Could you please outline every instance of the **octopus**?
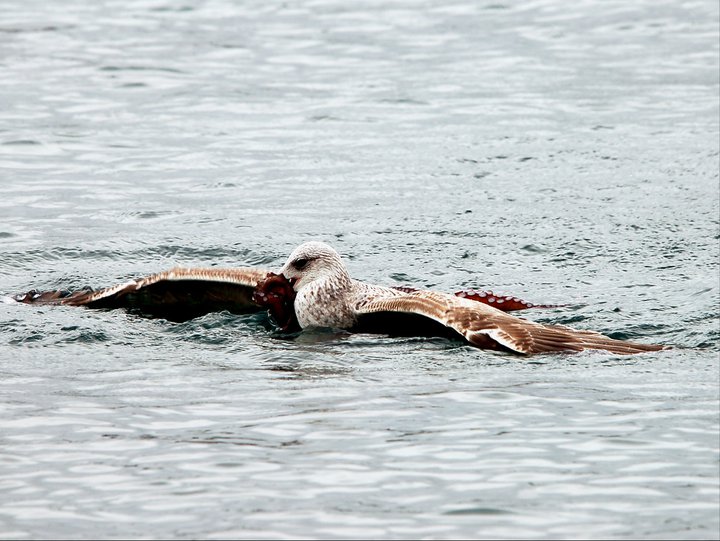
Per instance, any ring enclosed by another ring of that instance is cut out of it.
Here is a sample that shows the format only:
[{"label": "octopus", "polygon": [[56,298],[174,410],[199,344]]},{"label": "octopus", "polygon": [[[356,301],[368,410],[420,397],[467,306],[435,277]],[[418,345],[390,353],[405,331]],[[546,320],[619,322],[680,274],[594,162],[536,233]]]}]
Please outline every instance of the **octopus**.
[{"label": "octopus", "polygon": [[294,303],[296,295],[291,282],[281,274],[276,274],[269,271],[265,278],[259,282],[253,292],[252,297],[253,301],[259,306],[267,309],[270,317],[280,330],[284,332],[295,332],[301,330],[294,309]]}]

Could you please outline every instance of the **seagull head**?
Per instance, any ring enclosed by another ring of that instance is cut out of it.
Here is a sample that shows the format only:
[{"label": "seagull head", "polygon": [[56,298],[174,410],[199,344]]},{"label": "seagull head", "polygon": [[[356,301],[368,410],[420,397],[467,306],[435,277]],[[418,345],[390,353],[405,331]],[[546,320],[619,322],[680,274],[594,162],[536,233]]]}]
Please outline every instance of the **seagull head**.
[{"label": "seagull head", "polygon": [[323,279],[340,280],[349,280],[346,268],[339,254],[331,247],[323,242],[312,241],[301,244],[293,251],[280,271],[291,283],[296,292],[307,285]]}]

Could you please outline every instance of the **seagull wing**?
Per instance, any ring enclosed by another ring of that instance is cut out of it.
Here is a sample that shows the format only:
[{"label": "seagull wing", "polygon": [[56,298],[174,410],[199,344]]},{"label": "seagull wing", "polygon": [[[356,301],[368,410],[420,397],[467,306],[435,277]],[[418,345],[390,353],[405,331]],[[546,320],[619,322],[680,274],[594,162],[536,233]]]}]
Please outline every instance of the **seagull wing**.
[{"label": "seagull wing", "polygon": [[171,270],[96,291],[86,289],[72,292],[62,290],[41,292],[34,291],[14,297],[16,301],[30,304],[84,306],[91,308],[126,308],[153,317],[161,317],[174,321],[183,321],[212,312],[226,310],[236,313],[246,313],[263,309],[251,298],[256,285],[268,274],[267,270],[252,268],[221,269],[217,268],[176,268]]},{"label": "seagull wing", "polygon": [[[424,326],[424,320],[429,320],[463,338],[476,347],[490,349],[503,349],[526,355],[557,352],[575,352],[587,349],[603,350],[618,354],[630,354],[665,349],[666,346],[627,342],[613,339],[593,331],[577,330],[560,325],[544,325],[513,316],[487,305],[445,294],[429,291],[417,291],[402,295],[374,298],[360,301],[355,308],[360,328],[377,330],[379,322],[391,335],[394,320],[405,326],[417,324]],[[403,334],[409,334],[405,328]]]}]

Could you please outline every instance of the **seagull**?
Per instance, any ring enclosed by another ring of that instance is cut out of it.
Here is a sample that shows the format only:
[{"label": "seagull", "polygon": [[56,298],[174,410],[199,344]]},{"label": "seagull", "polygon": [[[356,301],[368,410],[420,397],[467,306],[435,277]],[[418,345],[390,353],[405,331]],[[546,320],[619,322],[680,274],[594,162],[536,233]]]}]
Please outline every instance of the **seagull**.
[{"label": "seagull", "polygon": [[225,310],[238,315],[266,310],[279,329],[286,332],[322,327],[358,332],[411,336],[437,336],[463,340],[478,348],[499,350],[525,355],[544,353],[602,350],[619,354],[630,354],[668,349],[668,346],[636,343],[616,340],[593,331],[577,330],[561,325],[544,325],[511,315],[507,312],[532,308],[552,308],[557,306],[532,304],[510,296],[496,295],[488,291],[466,290],[451,294],[404,286],[386,287],[352,279],[340,255],[330,245],[312,240],[301,245],[293,251],[278,274],[266,269],[251,267],[225,268],[176,268],[102,289],[32,291],[12,297],[15,302],[37,305],[61,305],[103,309],[123,308],[147,316],[181,322],[213,312]]},{"label": "seagull", "polygon": [[[382,332],[388,334],[410,334],[448,336],[463,339],[471,345],[483,349],[496,349],[524,355],[591,350],[601,350],[617,354],[631,354],[667,349],[668,346],[628,342],[614,339],[593,331],[573,329],[562,325],[546,325],[513,316],[493,306],[462,295],[405,288],[389,288],[352,279],[341,257],[333,248],[323,242],[311,241],[300,245],[291,253],[279,274],[287,280],[295,293],[293,304],[297,323],[301,329],[329,327],[357,332]],[[278,274],[267,278],[277,284]],[[262,283],[257,287],[261,292],[264,287]]]}]

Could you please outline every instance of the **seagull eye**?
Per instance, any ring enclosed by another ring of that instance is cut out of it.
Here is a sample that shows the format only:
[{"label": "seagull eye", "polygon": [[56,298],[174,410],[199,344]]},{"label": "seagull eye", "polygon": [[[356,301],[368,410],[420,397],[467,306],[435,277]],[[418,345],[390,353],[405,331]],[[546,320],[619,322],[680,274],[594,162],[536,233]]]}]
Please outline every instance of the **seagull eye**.
[{"label": "seagull eye", "polygon": [[301,270],[306,267],[309,262],[310,261],[306,258],[298,258],[293,262],[293,266],[298,270]]}]

